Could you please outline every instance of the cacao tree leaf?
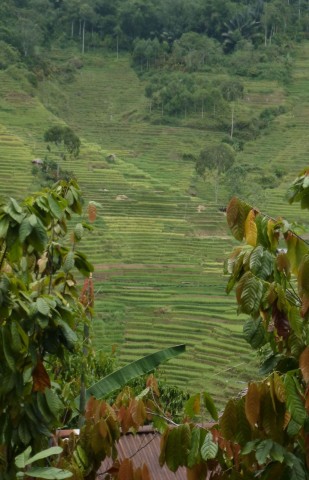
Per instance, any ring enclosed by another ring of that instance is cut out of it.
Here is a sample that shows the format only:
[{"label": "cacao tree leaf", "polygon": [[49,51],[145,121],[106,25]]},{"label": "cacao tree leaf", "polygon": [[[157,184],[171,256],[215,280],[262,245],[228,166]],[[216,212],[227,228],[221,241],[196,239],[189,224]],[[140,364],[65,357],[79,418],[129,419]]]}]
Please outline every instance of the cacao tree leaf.
[{"label": "cacao tree leaf", "polygon": [[48,407],[53,416],[57,419],[64,408],[64,406],[58,395],[50,388],[47,388],[44,393]]},{"label": "cacao tree leaf", "polygon": [[250,344],[253,349],[257,349],[262,347],[266,342],[266,337],[262,319],[261,316],[257,319],[248,318],[244,324],[243,329],[244,337],[246,341]]},{"label": "cacao tree leaf", "polygon": [[278,308],[278,303],[275,302],[272,307],[272,317],[274,324],[279,336],[280,336],[284,339],[288,338],[291,330],[288,318],[286,313]]},{"label": "cacao tree leaf", "polygon": [[75,267],[85,276],[89,276],[89,273],[93,272],[94,268],[92,264],[87,260],[86,256],[81,253],[82,252],[76,252],[75,250],[74,259],[75,263]]},{"label": "cacao tree leaf", "polygon": [[289,259],[291,266],[292,272],[296,275],[298,275],[298,270],[304,258],[309,252],[309,248],[307,244],[294,234],[290,230],[285,236],[287,247],[287,255]]},{"label": "cacao tree leaf", "polygon": [[48,316],[50,312],[50,308],[49,305],[45,299],[41,297],[40,297],[36,299],[36,304],[38,312],[45,316]]},{"label": "cacao tree leaf", "polygon": [[250,383],[245,398],[245,410],[246,416],[252,428],[255,428],[258,422],[260,414],[260,409],[261,403],[259,386],[255,383]]},{"label": "cacao tree leaf", "polygon": [[237,436],[237,410],[235,401],[231,398],[226,405],[223,413],[219,420],[219,425],[223,435],[226,440],[235,441]]},{"label": "cacao tree leaf", "polygon": [[259,443],[258,444],[256,448],[256,458],[259,465],[262,465],[266,463],[268,457],[273,446],[273,442],[271,439],[267,439],[265,440],[264,440]]},{"label": "cacao tree leaf", "polygon": [[308,254],[303,257],[303,258],[299,267],[298,274],[298,288],[299,294],[302,300],[303,306],[305,305],[305,308],[302,308],[302,315],[305,316],[309,310],[309,256]]},{"label": "cacao tree leaf", "polygon": [[33,381],[33,392],[44,392],[46,388],[50,388],[51,386],[50,379],[48,374],[41,360],[39,360],[32,373]]},{"label": "cacao tree leaf", "polygon": [[267,235],[270,243],[271,249],[274,253],[277,250],[279,241],[279,233],[276,229],[276,223],[271,219],[269,219],[267,225]]},{"label": "cacao tree leaf", "polygon": [[180,466],[188,465],[187,464],[188,452],[190,451],[191,441],[191,431],[190,427],[188,423],[184,423],[177,428],[179,428],[180,436],[180,453],[179,451]]},{"label": "cacao tree leaf", "polygon": [[31,233],[33,228],[32,225],[31,225],[28,217],[27,217],[25,218],[24,218],[20,225],[19,230],[19,239],[22,244]]},{"label": "cacao tree leaf", "polygon": [[199,463],[200,463],[201,459],[200,450],[200,446],[202,445],[201,440],[201,430],[198,426],[194,426],[191,433],[191,447],[188,454],[188,461],[187,459],[188,467],[190,468]]},{"label": "cacao tree leaf", "polygon": [[257,242],[257,227],[255,221],[255,212],[252,208],[249,212],[245,221],[245,237],[247,244],[251,245],[251,246],[255,247]]},{"label": "cacao tree leaf", "polygon": [[286,395],[286,402],[287,408],[291,415],[293,420],[299,425],[303,425],[306,418],[306,412],[304,404],[300,396],[295,382],[295,378],[287,373],[284,380],[284,383]]},{"label": "cacao tree leaf", "polygon": [[239,399],[236,404],[237,416],[237,429],[236,442],[241,446],[245,445],[252,437],[252,430],[249,422],[246,416],[245,407],[245,399],[244,397],[240,399]]},{"label": "cacao tree leaf", "polygon": [[30,457],[31,451],[32,451],[32,447],[30,446],[28,446],[22,453],[15,457],[15,464],[18,468],[22,469],[25,468],[26,464],[26,463]]},{"label": "cacao tree leaf", "polygon": [[63,269],[65,273],[67,273],[74,268],[75,261],[74,258],[74,253],[73,251],[69,251],[66,257],[63,265]]},{"label": "cacao tree leaf", "polygon": [[61,480],[72,477],[73,475],[72,473],[66,470],[60,469],[53,467],[31,467],[30,469],[25,472],[25,475],[29,477],[42,479],[55,480]]},{"label": "cacao tree leaf", "polygon": [[251,209],[251,207],[244,202],[234,196],[229,203],[227,207],[227,212],[226,210],[227,218],[227,222],[232,233],[237,240],[242,241],[244,237],[245,233],[245,222],[248,214]]},{"label": "cacao tree leaf", "polygon": [[82,224],[81,223],[77,223],[74,230],[74,234],[77,241],[81,240],[83,236],[84,228]]},{"label": "cacao tree leaf", "polygon": [[300,356],[299,363],[302,374],[305,381],[307,384],[309,381],[309,347],[307,346],[303,351],[301,355]]},{"label": "cacao tree leaf", "polygon": [[244,282],[240,300],[241,312],[249,314],[255,314],[258,312],[262,298],[263,294],[263,284],[259,279],[254,276],[248,276]]},{"label": "cacao tree leaf", "polygon": [[176,427],[171,430],[167,439],[167,443],[165,453],[165,461],[168,467],[172,472],[176,472],[181,464],[182,460],[180,457],[180,449],[181,437],[179,429]]},{"label": "cacao tree leaf", "polygon": [[281,463],[284,461],[284,457],[286,450],[279,444],[275,442],[274,441],[271,449],[270,454],[271,459],[272,459]]},{"label": "cacao tree leaf", "polygon": [[54,199],[52,195],[49,195],[48,198],[48,202],[50,209],[50,210],[54,217],[58,219],[60,221],[63,215],[63,211],[61,205],[61,203],[59,203]]},{"label": "cacao tree leaf", "polygon": [[191,418],[193,418],[200,414],[200,394],[198,393],[189,398],[186,402],[184,408],[184,410],[185,414]]},{"label": "cacao tree leaf", "polygon": [[[25,463],[24,466],[30,465],[30,464],[42,459],[47,458],[54,455],[59,455],[63,451],[62,447],[58,446],[54,446],[44,450],[38,453],[32,457],[28,458]],[[23,467],[18,467],[21,468],[25,468]],[[16,460],[15,458],[15,462],[16,464]]]},{"label": "cacao tree leaf", "polygon": [[255,218],[255,222],[257,230],[257,244],[262,246],[266,249],[270,249],[270,241],[268,237],[268,231],[267,233],[268,227],[268,218],[264,216],[261,214],[257,214]]},{"label": "cacao tree leaf", "polygon": [[32,227],[36,227],[38,223],[38,218],[35,214],[31,214],[28,219],[31,226]]},{"label": "cacao tree leaf", "polygon": [[201,447],[201,455],[203,459],[203,460],[207,461],[208,460],[213,459],[216,457],[218,450],[218,445],[217,443],[213,441],[212,433],[208,432],[206,435],[205,439]]},{"label": "cacao tree leaf", "polygon": [[203,396],[204,404],[205,407],[208,411],[214,420],[217,421],[218,419],[218,413],[214,402],[212,398],[207,392],[203,392]]},{"label": "cacao tree leaf", "polygon": [[2,239],[6,237],[9,225],[9,219],[7,215],[5,215],[1,217],[0,222],[0,238]]}]

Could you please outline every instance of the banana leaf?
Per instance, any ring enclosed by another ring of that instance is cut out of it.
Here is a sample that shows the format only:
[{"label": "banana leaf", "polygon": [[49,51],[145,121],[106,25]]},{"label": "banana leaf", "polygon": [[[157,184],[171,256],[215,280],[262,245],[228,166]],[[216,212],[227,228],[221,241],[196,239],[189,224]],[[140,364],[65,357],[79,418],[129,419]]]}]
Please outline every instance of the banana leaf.
[{"label": "banana leaf", "polygon": [[[103,378],[94,384],[86,390],[86,400],[93,396],[98,399],[106,398],[109,395],[116,390],[122,388],[130,381],[153,370],[162,363],[168,361],[168,360],[177,356],[185,351],[185,344],[175,346],[161,350],[146,356],[123,367]],[[75,400],[78,405],[80,396]]]}]

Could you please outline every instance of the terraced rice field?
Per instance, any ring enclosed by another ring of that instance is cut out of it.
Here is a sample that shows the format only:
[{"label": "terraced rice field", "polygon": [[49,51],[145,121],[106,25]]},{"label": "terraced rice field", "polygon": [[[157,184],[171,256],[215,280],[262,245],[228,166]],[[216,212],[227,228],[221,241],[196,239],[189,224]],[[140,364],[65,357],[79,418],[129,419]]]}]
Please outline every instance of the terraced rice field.
[{"label": "terraced rice field", "polygon": [[[54,80],[41,83],[39,99],[31,91],[25,92],[17,82],[10,79],[4,72],[0,72],[0,165],[1,169],[0,192],[6,195],[21,196],[34,187],[31,175],[31,159],[45,156],[45,146],[42,141],[44,130],[54,122],[65,122],[81,136],[83,142],[80,158],[64,167],[75,170],[87,199],[102,203],[95,231],[87,236],[84,247],[95,267],[96,309],[93,343],[97,349],[111,350],[112,345],[116,345],[121,365],[161,348],[180,343],[187,343],[187,353],[164,366],[164,374],[169,381],[191,391],[202,389],[210,391],[221,403],[229,393],[240,391],[247,380],[257,375],[256,358],[242,338],[242,318],[236,316],[233,295],[227,297],[224,290],[226,281],[222,273],[223,261],[234,244],[226,229],[225,217],[213,203],[213,189],[196,178],[193,164],[182,159],[182,153],[197,153],[204,145],[222,139],[222,133],[176,126],[152,125],[144,119],[149,112],[148,102],[143,93],[144,86],[130,67],[127,55],[117,59],[94,55],[85,58],[85,64],[73,83],[59,85]],[[292,218],[297,208],[288,207],[283,198],[286,185],[307,162],[308,141],[306,134],[309,112],[309,88],[306,81],[309,71],[309,44],[299,52],[294,82],[286,90],[271,82],[247,82],[246,87],[245,107],[260,110],[268,105],[286,104],[289,108],[286,114],[277,119],[268,134],[246,145],[238,160],[254,165],[283,168],[286,173],[279,188],[268,191],[261,208],[273,215],[283,213]],[[109,154],[115,154],[115,161],[106,159]]]}]

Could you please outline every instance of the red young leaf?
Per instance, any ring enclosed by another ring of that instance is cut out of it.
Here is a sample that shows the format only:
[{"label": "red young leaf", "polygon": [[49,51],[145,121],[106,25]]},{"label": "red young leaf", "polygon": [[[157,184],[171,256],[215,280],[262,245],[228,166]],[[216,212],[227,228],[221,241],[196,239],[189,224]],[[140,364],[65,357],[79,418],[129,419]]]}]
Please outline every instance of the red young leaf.
[{"label": "red young leaf", "polygon": [[290,334],[290,326],[288,318],[285,312],[279,310],[277,303],[274,303],[272,307],[272,318],[274,322],[274,325],[277,331],[278,335],[284,339],[288,338]]},{"label": "red young leaf", "polygon": [[34,369],[32,373],[33,381],[33,387],[32,391],[35,392],[44,392],[46,388],[50,388],[51,384],[49,376],[41,360],[39,360],[39,361]]},{"label": "red young leaf", "polygon": [[95,203],[90,202],[88,205],[88,218],[90,222],[94,222],[96,218],[96,211],[97,213],[96,206],[93,204]]},{"label": "red young leaf", "polygon": [[301,355],[300,354],[299,364],[303,377],[306,383],[308,383],[309,381],[309,347],[307,346],[303,351]]}]

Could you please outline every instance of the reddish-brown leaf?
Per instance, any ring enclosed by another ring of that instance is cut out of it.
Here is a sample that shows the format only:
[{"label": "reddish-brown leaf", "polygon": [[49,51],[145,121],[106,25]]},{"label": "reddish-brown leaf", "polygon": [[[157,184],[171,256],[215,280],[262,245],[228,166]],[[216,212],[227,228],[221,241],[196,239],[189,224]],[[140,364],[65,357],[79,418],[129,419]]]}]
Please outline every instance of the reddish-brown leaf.
[{"label": "reddish-brown leaf", "polygon": [[278,373],[274,372],[273,377],[273,384],[276,397],[281,403],[285,403],[286,399],[285,387],[282,379]]},{"label": "reddish-brown leaf", "polygon": [[96,219],[97,210],[95,205],[94,204],[90,202],[88,205],[88,218],[90,222],[94,222]]},{"label": "reddish-brown leaf", "polygon": [[160,395],[159,389],[158,387],[158,383],[156,379],[152,373],[147,379],[146,386],[150,388],[154,393],[155,395],[159,397]]},{"label": "reddish-brown leaf", "polygon": [[80,297],[80,301],[84,306],[86,308],[95,306],[94,305],[94,286],[92,276],[91,272],[89,278],[86,278],[84,282],[83,288]]},{"label": "reddish-brown leaf", "polygon": [[32,391],[35,392],[44,392],[46,388],[50,388],[51,384],[49,376],[41,360],[39,360],[37,364],[32,373],[33,381],[33,386]]},{"label": "reddish-brown leaf", "polygon": [[300,354],[299,364],[303,377],[306,383],[308,383],[309,381],[309,347],[307,346],[303,351],[301,355]]},{"label": "reddish-brown leaf", "polygon": [[255,383],[251,383],[248,388],[247,393],[245,397],[245,413],[248,421],[253,429],[258,422],[260,414],[260,404],[261,400],[260,395],[260,391],[258,385]]},{"label": "reddish-brown leaf", "polygon": [[132,462],[131,460],[126,458],[120,463],[118,476],[118,480],[134,480],[134,478]]},{"label": "reddish-brown leaf", "polygon": [[235,238],[240,241],[243,239],[245,230],[245,221],[249,211],[250,211],[250,207],[239,199],[234,196],[229,203],[227,207],[227,212],[226,210],[227,218],[227,222]]},{"label": "reddish-brown leaf", "polygon": [[255,218],[256,216],[255,212],[252,208],[247,216],[245,223],[245,237],[247,244],[251,245],[251,246],[255,247],[257,242],[257,227],[255,222]]},{"label": "reddish-brown leaf", "polygon": [[279,310],[278,305],[277,303],[274,303],[272,307],[272,317],[274,324],[275,327],[277,331],[278,335],[284,339],[288,338],[290,334],[290,326],[289,321],[287,315],[284,311]]},{"label": "reddish-brown leaf", "polygon": [[132,415],[132,419],[136,426],[142,426],[146,418],[146,411],[145,406],[142,400],[133,399],[130,404],[130,407],[129,407],[131,415]]}]

